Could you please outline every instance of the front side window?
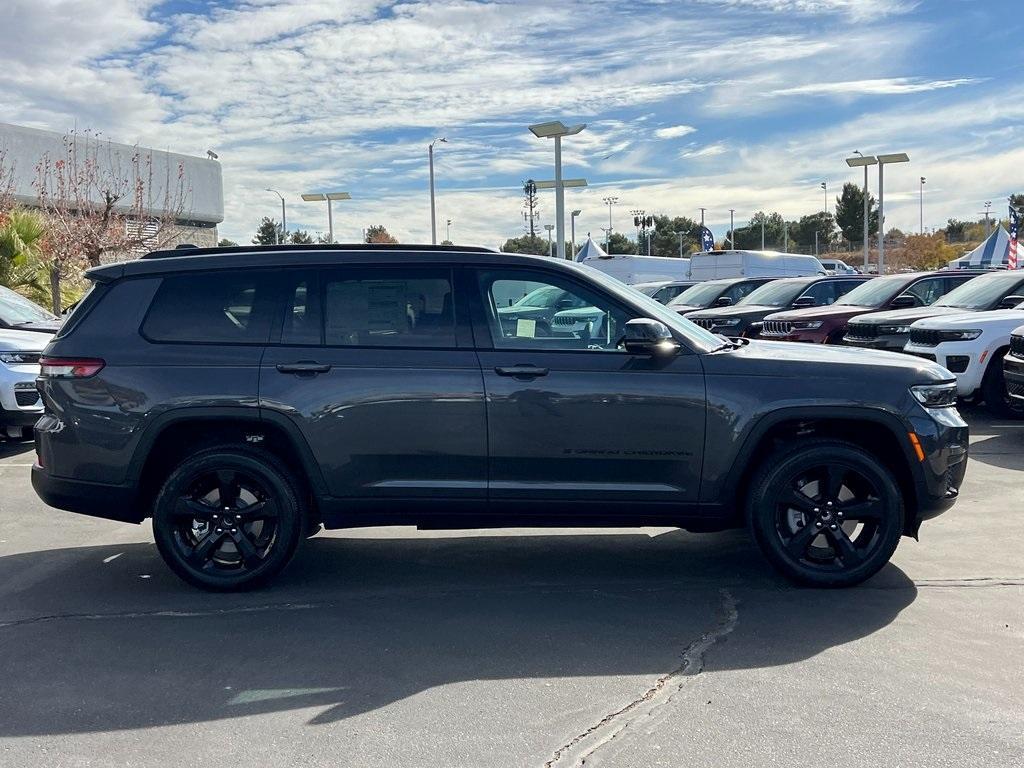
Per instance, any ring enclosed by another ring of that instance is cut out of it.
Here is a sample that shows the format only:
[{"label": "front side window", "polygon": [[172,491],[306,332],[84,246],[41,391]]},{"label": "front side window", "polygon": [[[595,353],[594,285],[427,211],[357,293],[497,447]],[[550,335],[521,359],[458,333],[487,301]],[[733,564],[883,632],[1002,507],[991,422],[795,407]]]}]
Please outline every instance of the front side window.
[{"label": "front side window", "polygon": [[763,285],[750,293],[738,303],[743,305],[758,306],[772,306],[783,307],[788,306],[801,294],[808,284],[806,280],[774,280]]},{"label": "front side window", "polygon": [[835,282],[827,281],[823,281],[814,284],[801,294],[799,298],[811,297],[814,301],[814,306],[822,306],[829,305],[835,302],[837,297],[837,288],[839,288]]},{"label": "front side window", "polygon": [[730,287],[723,295],[731,299],[732,303],[735,304],[759,287],[764,282],[747,281],[738,283]]},{"label": "front side window", "polygon": [[[632,316],[610,299],[592,290],[556,276],[539,278],[535,273],[499,272],[479,272],[479,283],[493,343],[496,348],[519,349],[615,351],[623,333],[624,324]],[[501,297],[520,293],[525,285],[536,285],[539,279],[544,285],[533,290],[533,295],[556,298],[552,301],[524,301],[502,306]]]},{"label": "front side window", "polygon": [[141,329],[144,336],[154,341],[173,342],[244,344],[267,343],[273,300],[270,296],[271,280],[265,273],[251,273],[232,275],[221,272],[208,272],[165,277],[153,300]]},{"label": "front side window", "polygon": [[921,301],[922,305],[926,306],[930,305],[944,295],[946,280],[940,276],[919,281],[906,290],[906,293],[913,295]]},{"label": "front side window", "polygon": [[328,346],[405,347],[425,347],[444,348],[456,346],[451,272],[446,269],[424,269],[352,268],[326,272],[323,278],[324,341]]}]

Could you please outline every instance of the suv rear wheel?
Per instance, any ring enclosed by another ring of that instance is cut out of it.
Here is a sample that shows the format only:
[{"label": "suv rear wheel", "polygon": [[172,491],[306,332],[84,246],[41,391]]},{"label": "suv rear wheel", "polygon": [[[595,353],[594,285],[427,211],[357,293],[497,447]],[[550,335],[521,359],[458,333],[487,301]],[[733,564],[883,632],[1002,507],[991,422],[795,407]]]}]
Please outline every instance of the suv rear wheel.
[{"label": "suv rear wheel", "polygon": [[202,588],[223,591],[247,589],[264,583],[281,571],[293,556],[303,530],[304,510],[294,476],[267,452],[247,446],[227,445],[207,449],[185,459],[171,472],[157,496],[153,516],[154,537],[161,555],[170,568],[185,581]]},{"label": "suv rear wheel", "polygon": [[901,493],[893,476],[881,463],[856,445],[836,440],[818,439],[806,441],[768,458],[753,478],[747,502],[748,521],[755,541],[768,560],[787,577],[801,584],[817,587],[842,587],[857,584],[876,573],[889,561],[902,535],[903,509]]}]

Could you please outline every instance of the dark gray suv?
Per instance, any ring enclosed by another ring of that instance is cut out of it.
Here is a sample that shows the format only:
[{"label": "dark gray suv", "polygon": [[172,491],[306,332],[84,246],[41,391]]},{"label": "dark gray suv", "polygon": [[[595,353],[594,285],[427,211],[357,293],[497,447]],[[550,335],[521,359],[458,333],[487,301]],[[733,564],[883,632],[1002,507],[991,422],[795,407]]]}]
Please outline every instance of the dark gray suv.
[{"label": "dark gray suv", "polygon": [[[722,338],[591,268],[544,258],[455,247],[286,247],[176,250],[89,271],[94,287],[43,353],[39,383],[46,411],[36,427],[38,459],[31,475],[42,500],[58,508],[137,524],[151,516],[158,550],[177,575],[202,588],[237,589],[264,582],[287,565],[302,538],[321,529],[398,524],[440,529],[510,526],[668,525],[706,532],[747,525],[769,561],[794,581],[821,586],[851,586],[885,565],[902,535],[916,535],[920,523],[953,505],[966,467],[968,429],[955,409],[956,383],[942,367],[911,356]],[[506,308],[544,287],[561,292],[559,301],[595,309],[570,327]]]}]

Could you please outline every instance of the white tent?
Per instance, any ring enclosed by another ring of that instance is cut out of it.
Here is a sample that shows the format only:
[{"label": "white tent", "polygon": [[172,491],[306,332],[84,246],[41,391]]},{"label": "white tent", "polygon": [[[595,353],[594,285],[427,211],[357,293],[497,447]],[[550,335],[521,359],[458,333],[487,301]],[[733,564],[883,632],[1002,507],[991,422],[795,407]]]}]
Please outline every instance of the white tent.
[{"label": "white tent", "polygon": [[575,260],[580,262],[590,258],[607,258],[608,254],[589,236],[577,253]]},{"label": "white tent", "polygon": [[990,236],[972,251],[959,258],[949,262],[949,267],[953,269],[1006,267],[1008,260],[1009,235],[1006,229],[999,225],[990,235]]}]

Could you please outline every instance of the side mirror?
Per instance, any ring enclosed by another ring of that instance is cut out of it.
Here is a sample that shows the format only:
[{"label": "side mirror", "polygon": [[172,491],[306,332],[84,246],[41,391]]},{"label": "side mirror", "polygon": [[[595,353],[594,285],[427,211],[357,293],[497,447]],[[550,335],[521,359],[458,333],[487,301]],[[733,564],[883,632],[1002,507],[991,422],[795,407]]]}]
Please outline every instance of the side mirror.
[{"label": "side mirror", "polygon": [[560,310],[572,309],[574,305],[573,299],[560,299],[557,304],[557,308]]},{"label": "side mirror", "polygon": [[679,349],[679,345],[675,340],[668,328],[661,322],[647,318],[636,318],[626,322],[623,343],[625,349],[629,354],[650,356],[675,354]]},{"label": "side mirror", "polygon": [[917,298],[910,294],[906,293],[899,295],[892,300],[890,307],[894,309],[909,308],[918,306],[919,302]]},{"label": "side mirror", "polygon": [[1010,295],[1003,298],[999,305],[999,308],[1015,308],[1024,301],[1024,296],[1020,295]]},{"label": "side mirror", "polygon": [[793,307],[797,308],[804,307],[811,307],[816,306],[816,300],[811,296],[801,296],[796,299],[793,303]]},{"label": "side mirror", "polygon": [[723,307],[732,306],[733,302],[732,298],[727,296],[721,296],[715,301],[715,306],[719,307]]}]

